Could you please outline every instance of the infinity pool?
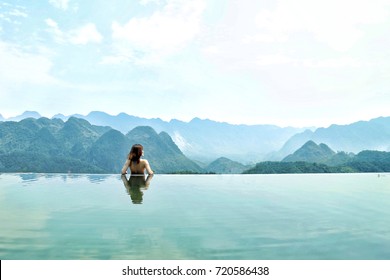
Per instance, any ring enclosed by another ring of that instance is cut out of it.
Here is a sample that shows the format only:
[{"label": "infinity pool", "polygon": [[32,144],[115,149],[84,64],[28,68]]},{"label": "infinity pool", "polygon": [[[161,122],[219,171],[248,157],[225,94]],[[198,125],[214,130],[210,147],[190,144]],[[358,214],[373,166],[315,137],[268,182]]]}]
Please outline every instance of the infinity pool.
[{"label": "infinity pool", "polygon": [[124,178],[118,175],[18,174],[0,174],[0,259],[195,259],[390,259],[390,174],[264,175],[157,175],[147,180],[143,177]]}]

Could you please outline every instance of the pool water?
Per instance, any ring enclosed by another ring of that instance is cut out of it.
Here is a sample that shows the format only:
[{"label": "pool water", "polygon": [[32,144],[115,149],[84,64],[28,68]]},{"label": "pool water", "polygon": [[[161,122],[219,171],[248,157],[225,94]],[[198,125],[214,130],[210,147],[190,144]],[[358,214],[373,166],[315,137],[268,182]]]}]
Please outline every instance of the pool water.
[{"label": "pool water", "polygon": [[118,175],[30,174],[0,174],[0,259],[150,259],[164,260],[175,259],[266,259],[270,260],[305,259],[390,259],[390,174],[321,174],[299,175],[155,175],[147,179],[143,177],[124,178]]}]

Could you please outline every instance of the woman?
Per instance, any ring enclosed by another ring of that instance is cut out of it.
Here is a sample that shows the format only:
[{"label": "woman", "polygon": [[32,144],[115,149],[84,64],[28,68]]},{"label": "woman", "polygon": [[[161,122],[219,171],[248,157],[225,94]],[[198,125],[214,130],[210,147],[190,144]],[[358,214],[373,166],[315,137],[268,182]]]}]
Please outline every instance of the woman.
[{"label": "woman", "polygon": [[141,159],[141,156],[143,156],[143,146],[139,144],[134,144],[131,149],[127,159],[121,171],[122,175],[127,174],[127,170],[129,167],[132,175],[136,174],[140,174],[144,175],[145,173],[145,168],[149,175],[151,175],[154,173],[150,167],[149,162],[145,159]]}]

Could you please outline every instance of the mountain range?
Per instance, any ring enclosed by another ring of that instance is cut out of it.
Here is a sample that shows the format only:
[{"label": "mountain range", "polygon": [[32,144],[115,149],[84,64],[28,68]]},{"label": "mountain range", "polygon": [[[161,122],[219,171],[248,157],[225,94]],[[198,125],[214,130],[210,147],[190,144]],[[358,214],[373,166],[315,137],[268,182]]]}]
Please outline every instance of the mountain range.
[{"label": "mountain range", "polygon": [[143,143],[145,150],[145,156],[149,161],[153,169],[158,173],[304,173],[345,172],[390,172],[390,152],[365,150],[358,153],[334,151],[325,143],[317,144],[310,139],[295,151],[284,158],[279,162],[273,161],[259,162],[255,165],[245,165],[239,162],[224,157],[220,157],[208,164],[194,161],[188,158],[175,143],[168,133],[162,131],[158,134],[151,126],[137,126],[125,134],[108,126],[93,125],[84,119],[71,117],[64,121],[58,118],[49,119],[42,117],[37,119],[33,118],[28,118],[17,121],[6,121],[0,122],[0,172],[64,172],[87,173],[119,173],[132,144],[137,143]]},{"label": "mountain range", "polygon": [[107,126],[96,126],[83,119],[71,117],[65,122],[60,119],[41,118],[37,119],[31,118],[24,119],[18,122],[10,121],[0,123],[0,171],[5,172],[65,172],[88,173],[119,173],[125,161],[131,145],[135,143],[142,143],[145,148],[145,155],[155,172],[160,173],[200,173],[205,171],[186,157],[180,150],[167,133],[163,132],[157,133],[153,128],[145,126],[136,127],[125,135]]},{"label": "mountain range", "polygon": [[258,162],[255,166],[244,171],[243,173],[250,174],[271,174],[294,173],[342,173],[365,172],[390,172],[390,152],[378,151],[372,151],[368,150],[362,151],[357,154],[342,152],[335,152],[323,143],[317,144],[310,140],[292,154],[289,155],[281,161],[272,161]]},{"label": "mountain range", "polygon": [[280,159],[293,152],[303,145],[307,141],[311,140],[317,143],[324,143],[329,146],[332,150],[357,153],[363,150],[367,150],[390,151],[390,117],[380,117],[367,121],[361,121],[346,125],[332,125],[327,128],[318,128],[314,131],[308,130],[298,133],[291,137],[277,153],[275,153],[275,159]]},{"label": "mountain range", "polygon": [[[174,142],[185,155],[194,160],[209,163],[220,157],[226,157],[239,162],[246,164],[254,163],[267,157],[270,152],[279,150],[289,138],[305,129],[289,127],[283,128],[272,125],[236,125],[204,119],[194,118],[189,123],[174,119],[168,122],[162,120],[158,118],[152,119],[140,118],[123,113],[113,116],[103,112],[94,111],[85,116],[77,114],[72,116],[78,118],[84,119],[94,125],[104,126],[108,126],[125,134],[134,128],[140,126],[150,126],[158,133],[163,131],[169,134]],[[7,120],[17,121],[28,117],[38,118],[41,116],[36,112],[28,111],[21,115]],[[61,114],[56,114],[52,119],[57,118],[66,121],[70,116],[65,116]]]},{"label": "mountain range", "polygon": [[386,172],[390,171],[390,152],[366,150],[358,152],[357,154],[340,151],[336,153],[325,144],[323,143],[317,144],[310,140],[292,154],[284,158],[281,162],[302,162],[324,164],[333,167],[351,167],[351,168],[361,172],[367,171],[366,168],[371,169],[372,172],[380,172],[384,171]]},{"label": "mountain range", "polygon": [[[343,151],[347,153],[357,153],[364,150],[390,151],[390,117],[381,117],[366,121],[360,121],[346,125],[332,125],[326,128],[299,128],[289,127],[283,128],[272,125],[235,125],[196,118],[188,122],[173,120],[167,122],[160,119],[149,119],[132,116],[124,113],[114,116],[98,111],[84,115],[72,115],[75,117],[86,120],[93,125],[110,127],[124,134],[139,126],[150,126],[158,133],[164,132],[168,134],[176,145],[185,156],[196,162],[198,166],[205,168],[213,161],[219,158],[228,158],[245,166],[266,160],[279,161],[293,153],[307,142],[311,141],[324,144],[334,151]],[[21,120],[27,117],[40,118],[39,113],[28,111],[21,115],[7,120]],[[52,119],[68,120],[71,116],[56,114]]]}]

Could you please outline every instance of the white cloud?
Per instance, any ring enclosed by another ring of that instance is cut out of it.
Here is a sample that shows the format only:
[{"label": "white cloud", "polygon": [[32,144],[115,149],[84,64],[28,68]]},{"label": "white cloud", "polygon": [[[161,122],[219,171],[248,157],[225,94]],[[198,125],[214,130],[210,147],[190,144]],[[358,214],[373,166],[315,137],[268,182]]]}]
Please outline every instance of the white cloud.
[{"label": "white cloud", "polygon": [[[41,90],[45,88],[55,88],[62,85],[63,83],[51,75],[53,64],[48,54],[39,52],[31,53],[23,50],[18,46],[0,41],[0,61],[2,62],[0,68],[0,96],[2,113],[9,115],[14,115],[20,112],[20,108],[40,109],[39,104],[44,104],[48,100],[50,95],[42,95]],[[38,92],[32,92],[39,88]]]},{"label": "white cloud", "polygon": [[69,0],[49,0],[49,3],[55,7],[59,9],[66,10],[68,9],[69,5]]},{"label": "white cloud", "polygon": [[272,54],[270,55],[259,55],[254,61],[255,64],[259,66],[266,66],[277,65],[282,66],[287,64],[300,67],[300,66],[312,68],[344,68],[348,67],[353,68],[362,67],[362,62],[354,58],[348,56],[344,56],[335,58],[321,59],[298,59],[290,57],[280,54]]},{"label": "white cloud", "polygon": [[210,45],[212,46],[209,46],[202,48],[202,51],[204,54],[213,55],[221,53],[221,51],[220,47],[219,47],[215,45]]},{"label": "white cloud", "polygon": [[385,21],[388,16],[388,12],[385,6],[390,4],[383,0],[364,1],[342,0],[320,0],[316,1],[306,0],[298,0],[294,1],[280,0],[277,6],[274,10],[261,10],[257,15],[256,20],[256,24],[259,29],[259,36],[267,36],[271,33],[277,36],[286,35],[291,37],[298,32],[307,32],[314,35],[317,40],[326,44],[337,51],[344,51],[348,50],[352,47],[365,35],[363,30],[360,28],[362,24],[377,24]]},{"label": "white cloud", "polygon": [[201,19],[205,6],[204,1],[186,1],[170,0],[162,10],[154,12],[150,17],[138,17],[130,19],[126,24],[121,24],[117,22],[112,22],[112,36],[115,41],[115,43],[127,48],[129,52],[137,51],[143,53],[142,60],[158,60],[181,49],[194,40],[201,30]]},{"label": "white cloud", "polygon": [[255,61],[256,64],[260,66],[276,65],[287,64],[295,63],[299,62],[297,60],[283,55],[277,54],[273,55],[270,55],[258,56]]},{"label": "white cloud", "polygon": [[65,36],[63,32],[60,29],[57,23],[53,19],[49,18],[45,20],[45,22],[49,28],[49,32],[53,35],[54,39],[57,43],[64,43],[65,41]]},{"label": "white cloud", "polygon": [[[223,16],[202,38],[202,53],[206,59],[218,65],[223,69],[238,71],[246,70],[263,71],[265,67],[273,65],[283,66],[288,65],[321,68],[335,68],[358,67],[368,63],[369,57],[363,55],[370,48],[382,49],[379,43],[381,34],[388,29],[390,1],[384,0],[361,1],[343,0],[320,0],[316,1],[306,0],[299,0],[293,1],[285,0],[271,1],[260,5],[243,0],[240,4],[229,2]],[[377,47],[372,45],[373,40],[378,40]],[[371,57],[376,53],[372,50],[368,52]],[[381,39],[383,45],[385,40]]]},{"label": "white cloud", "polygon": [[151,3],[160,4],[161,1],[159,0],[140,0],[139,3],[144,6],[145,6]]},{"label": "white cloud", "polygon": [[101,61],[100,64],[107,65],[113,64],[112,65],[124,63],[130,62],[131,60],[128,56],[124,56],[116,55],[117,56],[111,55],[113,56],[104,56]]},{"label": "white cloud", "polygon": [[53,19],[49,18],[45,20],[46,24],[52,28],[59,30],[57,22],[56,23]]},{"label": "white cloud", "polygon": [[[130,113],[148,117],[175,118],[188,120],[195,116],[237,123],[252,123],[277,122],[293,126],[300,122],[318,126],[317,120],[325,123],[346,117],[356,119],[370,111],[372,116],[386,113],[389,103],[389,35],[388,0],[353,1],[341,0],[318,1],[291,0],[259,1],[248,0],[216,1],[142,0],[132,5],[132,18],[122,18],[128,13],[117,5],[99,3],[91,15],[88,5],[80,5],[80,13],[89,14],[90,23],[73,16],[71,25],[52,15],[42,22],[42,15],[55,9],[46,2],[46,8],[34,2],[29,10],[18,9],[28,15],[27,20],[17,11],[13,16],[0,12],[0,21],[18,19],[24,25],[9,29],[9,24],[0,25],[2,39],[22,44],[18,46],[0,41],[0,90],[2,113],[9,108],[44,110],[52,112],[86,113],[90,110],[103,110],[118,113],[129,109],[122,100],[141,96],[148,106],[142,106]],[[56,2],[58,9],[55,14],[62,11],[73,12],[75,1]],[[99,28],[108,24],[113,38],[103,38]],[[109,49],[104,46],[97,52],[94,44],[112,42]],[[43,23],[51,40],[45,40],[40,29]],[[88,51],[86,62],[77,58]],[[74,48],[73,44],[83,45],[82,49]],[[183,147],[187,144],[177,135]],[[42,13],[30,13],[42,8]],[[100,59],[100,65],[93,64]],[[168,107],[173,110],[161,110]]]},{"label": "white cloud", "polygon": [[8,23],[16,24],[20,24],[20,19],[22,18],[26,18],[29,16],[25,7],[14,5],[3,3],[2,7],[0,4],[0,20],[10,22]]},{"label": "white cloud", "polygon": [[[5,43],[0,41],[0,61],[2,61],[2,67],[0,67],[0,80],[3,85],[13,85],[14,83],[49,84],[57,83],[57,80],[50,75],[50,71],[52,67],[52,62],[45,55],[29,53],[23,51],[15,45]],[[5,65],[11,66],[13,67],[4,67]]]},{"label": "white cloud", "polygon": [[113,54],[103,56],[102,60],[101,60],[100,64],[112,65],[117,64],[127,63],[136,61],[137,59],[134,53],[134,50],[130,48],[129,47],[128,45],[119,43],[120,42],[116,42],[112,47],[112,52]]},{"label": "white cloud", "polygon": [[63,32],[59,27],[57,23],[53,19],[47,18],[45,21],[49,28],[49,30],[53,35],[56,42],[61,43],[69,42],[69,43],[77,45],[85,45],[89,43],[99,43],[103,41],[103,37],[98,31],[94,23],[88,23],[83,26],[79,27],[80,28],[73,29],[67,32]]},{"label": "white cloud", "polygon": [[309,59],[303,61],[303,65],[307,67],[320,68],[341,68],[350,67],[354,68],[363,66],[362,65],[362,63],[358,61],[358,60],[351,57],[343,56],[344,57],[337,58],[325,59],[316,61]]},{"label": "white cloud", "polygon": [[25,12],[17,9],[13,9],[13,10],[9,12],[10,17],[11,16],[20,17],[24,17],[24,18],[28,17],[28,14]]},{"label": "white cloud", "polygon": [[253,35],[248,35],[245,37],[242,40],[244,44],[259,43],[282,43],[287,41],[289,37],[283,34],[273,33],[269,32],[271,33],[261,33]]},{"label": "white cloud", "polygon": [[98,32],[95,25],[91,23],[89,23],[77,29],[71,30],[68,35],[69,41],[70,42],[74,44],[80,45],[84,45],[90,43],[99,43],[103,40],[103,36]]},{"label": "white cloud", "polygon": [[56,22],[53,20],[49,18],[45,20],[46,24],[50,27],[55,28],[53,29],[59,30],[57,22]]}]

